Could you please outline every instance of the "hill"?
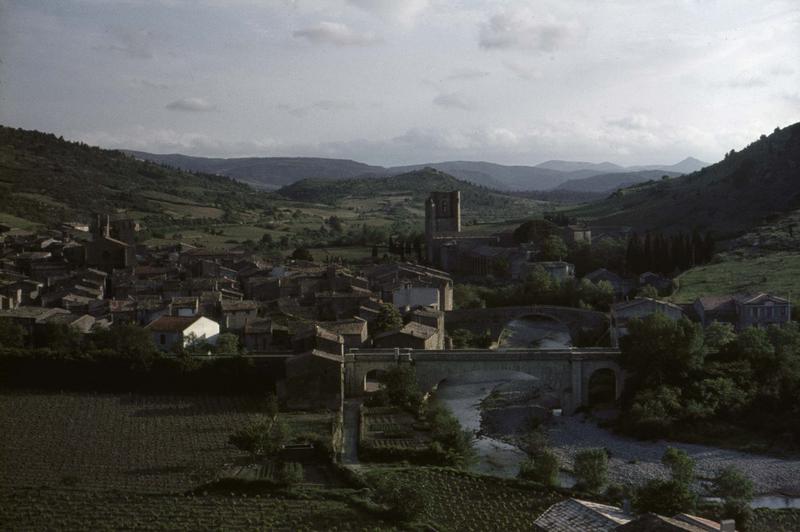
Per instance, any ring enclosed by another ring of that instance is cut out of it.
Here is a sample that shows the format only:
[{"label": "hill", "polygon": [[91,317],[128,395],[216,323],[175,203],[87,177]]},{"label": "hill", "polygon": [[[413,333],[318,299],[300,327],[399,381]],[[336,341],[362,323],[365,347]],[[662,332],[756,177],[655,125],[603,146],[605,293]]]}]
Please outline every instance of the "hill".
[{"label": "hill", "polygon": [[608,224],[630,225],[640,230],[659,229],[665,231],[690,230],[694,229],[715,231],[719,240],[739,235],[765,222],[774,221],[800,207],[800,185],[797,180],[800,173],[800,122],[762,137],[738,153],[732,150],[722,161],[685,176],[641,184],[619,190],[603,201],[574,210],[570,214]]},{"label": "hill", "polygon": [[178,154],[155,154],[137,151],[122,150],[136,158],[186,170],[228,176],[260,188],[277,188],[305,178],[326,179],[345,179],[368,174],[386,174],[387,170],[382,167],[369,165],[351,160],[323,158],[299,157],[259,157],[237,158],[215,158],[195,157]]},{"label": "hill", "polygon": [[[426,168],[434,168],[464,181],[502,191],[552,190],[565,182],[611,172],[633,172],[659,169],[669,172],[683,173],[697,169],[706,163],[689,158],[674,165],[655,165],[636,167],[624,167],[611,163],[596,163],[561,161],[549,161],[536,166],[514,165],[504,165],[481,161],[449,161],[390,167],[377,166],[344,159],[297,157],[292,158],[284,157],[212,158],[188,156],[179,154],[156,154],[138,151],[122,150],[136,158],[190,171],[229,176],[259,188],[276,189],[303,179],[338,180],[359,177],[381,177],[404,174]],[[578,190],[583,193],[592,190]]]},{"label": "hill", "polygon": [[642,171],[620,172],[614,173],[600,174],[579,179],[572,179],[558,186],[555,190],[560,190],[580,192],[591,192],[607,194],[626,187],[651,180],[659,179],[663,176],[674,177],[681,174],[659,170],[644,170]]},{"label": "hill", "polygon": [[248,186],[226,177],[186,172],[135,159],[118,151],[105,150],[80,143],[67,141],[49,134],[0,126],[0,222],[11,217],[33,224],[49,224],[67,221],[91,221],[92,213],[126,211],[151,225],[162,225],[186,219],[235,219],[240,211],[263,206],[263,193],[257,193]]},{"label": "hill", "polygon": [[461,190],[462,208],[465,215],[487,221],[529,216],[531,212],[539,211],[547,204],[532,199],[516,197],[494,190],[467,182],[433,168],[425,168],[398,175],[385,177],[360,178],[332,181],[313,179],[303,180],[279,189],[276,194],[292,200],[337,205],[361,200],[361,205],[378,200],[401,197],[404,203],[419,215],[424,215],[424,202],[431,191]]}]

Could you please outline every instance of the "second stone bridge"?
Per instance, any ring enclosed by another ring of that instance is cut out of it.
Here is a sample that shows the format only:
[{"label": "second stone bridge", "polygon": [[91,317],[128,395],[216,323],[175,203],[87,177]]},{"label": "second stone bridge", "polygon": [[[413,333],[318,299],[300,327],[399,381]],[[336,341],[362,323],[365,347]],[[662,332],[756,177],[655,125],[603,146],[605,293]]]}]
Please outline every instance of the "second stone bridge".
[{"label": "second stone bridge", "polygon": [[558,399],[565,414],[573,413],[578,407],[590,405],[590,390],[601,383],[607,391],[607,399],[619,398],[624,382],[624,377],[617,360],[619,352],[613,349],[599,348],[568,348],[564,349],[508,349],[490,350],[486,349],[444,350],[381,349],[353,350],[344,356],[345,395],[349,397],[366,395],[367,381],[396,366],[413,366],[420,389],[424,392],[432,391],[443,381],[471,373],[499,371],[509,371],[523,373],[535,377],[539,388]]}]

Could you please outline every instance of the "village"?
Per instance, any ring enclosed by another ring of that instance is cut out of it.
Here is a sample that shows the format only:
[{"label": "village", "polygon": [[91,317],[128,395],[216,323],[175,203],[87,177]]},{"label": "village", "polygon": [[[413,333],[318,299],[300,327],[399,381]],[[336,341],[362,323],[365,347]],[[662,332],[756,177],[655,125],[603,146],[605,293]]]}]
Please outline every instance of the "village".
[{"label": "village", "polygon": [[[442,383],[483,375],[486,381],[511,373],[536,380],[536,411],[546,410],[545,420],[615,403],[625,388],[625,371],[618,361],[620,340],[628,334],[630,323],[656,314],[674,322],[687,317],[703,327],[724,323],[733,331],[784,324],[791,321],[791,303],[781,295],[764,293],[706,297],[681,305],[666,300],[674,281],[651,271],[630,279],[601,267],[580,279],[610,296],[607,309],[583,308],[549,304],[460,308],[454,295],[460,280],[490,276],[517,281],[544,274],[556,285],[575,281],[575,265],[563,260],[541,260],[541,249],[535,241],[516,244],[511,234],[473,236],[462,231],[459,191],[432,193],[425,205],[425,253],[422,262],[379,260],[355,267],[290,258],[282,262],[269,261],[240,249],[216,250],[183,244],[150,248],[137,242],[140,223],[121,214],[97,214],[92,224],[66,223],[51,230],[29,234],[13,233],[0,237],[0,321],[24,332],[23,344],[39,347],[61,327],[83,336],[125,325],[142,328],[163,357],[188,357],[200,360],[248,359],[258,367],[266,385],[288,411],[323,409],[337,414],[343,423],[340,435],[334,438],[335,460],[352,465],[362,459],[386,460],[385,442],[410,448],[411,455],[428,452],[428,443],[405,412],[364,407],[396,368],[412,368],[420,391],[434,393]],[[549,509],[535,522],[540,530],[563,530],[566,522],[600,523],[598,530],[644,530],[660,519],[665,530],[734,530],[728,521],[716,525],[691,515],[635,517],[629,510],[572,498]],[[628,236],[629,228],[566,224],[557,238],[567,245]],[[561,331],[561,342],[544,346],[534,330],[543,321]],[[374,427],[392,426],[404,431],[400,439]],[[515,462],[508,471],[488,471],[505,477],[521,467]]]}]

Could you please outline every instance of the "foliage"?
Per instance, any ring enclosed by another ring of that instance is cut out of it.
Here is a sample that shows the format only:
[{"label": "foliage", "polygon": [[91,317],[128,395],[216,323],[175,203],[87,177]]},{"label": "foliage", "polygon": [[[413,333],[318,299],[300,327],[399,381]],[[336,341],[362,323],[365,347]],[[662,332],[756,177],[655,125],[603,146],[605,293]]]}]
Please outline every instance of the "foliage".
[{"label": "foliage", "polygon": [[633,505],[638,513],[651,512],[666,516],[670,516],[680,513],[693,511],[696,505],[696,496],[690,489],[688,484],[674,479],[668,480],[653,479],[637,489],[634,496]]},{"label": "foliage", "polygon": [[733,324],[725,322],[720,322],[715,320],[705,328],[704,335],[704,340],[707,347],[712,350],[718,350],[724,347],[728,344],[736,339]]},{"label": "foliage", "polygon": [[398,310],[394,305],[387,303],[383,303],[372,325],[373,329],[373,335],[401,328],[403,324],[402,319]]},{"label": "foliage", "polygon": [[557,456],[553,452],[548,449],[544,449],[535,454],[520,464],[520,468],[519,477],[525,479],[532,480],[548,486],[557,486],[558,482],[558,474],[560,466]]},{"label": "foliage", "polygon": [[737,500],[746,502],[752,499],[754,491],[752,480],[739,470],[733,466],[725,466],[717,475],[714,479],[712,491],[715,495],[726,500]]},{"label": "foliage", "polygon": [[634,394],[643,388],[649,388],[672,384],[680,384],[684,382],[689,373],[702,367],[705,355],[702,327],[684,318],[675,321],[660,313],[656,313],[643,319],[632,319],[627,326],[629,334],[620,339],[620,364],[633,375],[626,390],[630,394]]},{"label": "foliage", "polygon": [[309,250],[305,248],[301,247],[296,249],[292,252],[291,257],[292,259],[313,262],[314,260],[313,256]]},{"label": "foliage", "polygon": [[567,256],[567,247],[563,239],[557,235],[550,235],[542,242],[541,249],[542,257],[546,260],[561,260]]},{"label": "foliage", "polygon": [[289,428],[285,420],[280,417],[273,399],[268,405],[266,414],[262,416],[257,416],[251,424],[237,431],[230,436],[229,442],[240,450],[250,453],[253,458],[260,457],[273,457],[277,455],[288,441],[290,436]]},{"label": "foliage", "polygon": [[633,401],[628,410],[628,416],[625,421],[630,425],[630,430],[640,437],[649,438],[661,438],[669,434],[672,424],[678,417],[681,411],[681,392],[679,388],[663,385],[656,388],[642,390],[635,395]]},{"label": "foliage", "polygon": [[422,393],[418,387],[414,368],[409,366],[395,366],[385,372],[383,380],[383,387],[369,396],[365,404],[371,406],[395,406],[415,414],[419,412],[422,402]]},{"label": "foliage", "polygon": [[513,237],[516,242],[521,244],[531,242],[541,245],[551,236],[558,236],[561,232],[560,228],[555,224],[547,220],[541,219],[535,219],[524,222],[513,231]]},{"label": "foliage", "polygon": [[668,447],[660,461],[670,470],[671,474],[672,480],[679,483],[690,485],[694,478],[694,462],[685,451],[672,447]]},{"label": "foliage", "polygon": [[453,343],[453,347],[457,349],[472,348],[477,348],[484,349],[489,348],[492,342],[492,336],[490,332],[480,335],[478,335],[466,329],[455,329],[450,333]]},{"label": "foliage", "polygon": [[425,493],[417,486],[406,483],[390,477],[372,479],[374,498],[379,504],[386,505],[388,517],[405,522],[412,521],[420,515],[426,507]]},{"label": "foliage", "polygon": [[17,348],[24,346],[24,330],[18,325],[11,320],[7,319],[0,319],[0,348],[6,347]]},{"label": "foliage", "polygon": [[575,455],[574,474],[581,486],[586,489],[593,492],[599,492],[603,486],[607,483],[608,471],[608,455],[604,449],[597,448],[582,450]]},{"label": "foliage", "polygon": [[240,354],[239,337],[232,333],[223,333],[217,336],[217,342],[215,348],[215,352],[220,355],[236,355]]}]

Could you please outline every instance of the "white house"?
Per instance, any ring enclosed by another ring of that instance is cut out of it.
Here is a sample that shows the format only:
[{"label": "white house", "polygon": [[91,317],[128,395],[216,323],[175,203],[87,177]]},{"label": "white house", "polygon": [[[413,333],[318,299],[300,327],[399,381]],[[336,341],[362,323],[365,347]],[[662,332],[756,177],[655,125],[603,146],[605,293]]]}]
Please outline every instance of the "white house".
[{"label": "white house", "polygon": [[158,348],[165,351],[170,351],[177,343],[184,347],[201,342],[215,345],[220,332],[220,327],[218,323],[203,316],[162,316],[146,326],[151,335],[153,341]]},{"label": "white house", "polygon": [[420,307],[430,307],[439,308],[440,294],[439,289],[431,286],[416,286],[409,282],[401,285],[395,288],[392,293],[392,301],[394,306],[400,309],[407,307],[413,308]]}]

